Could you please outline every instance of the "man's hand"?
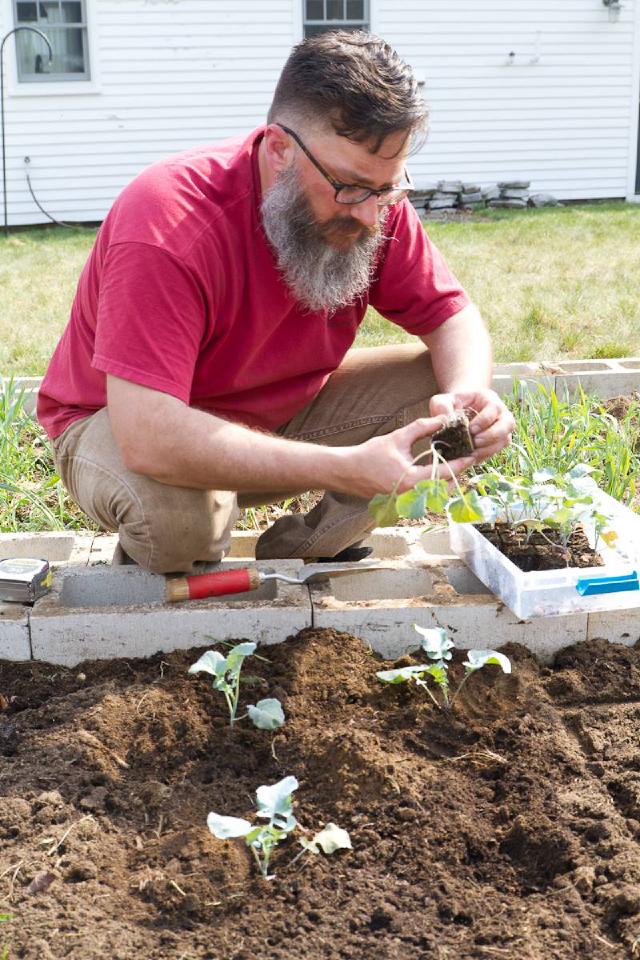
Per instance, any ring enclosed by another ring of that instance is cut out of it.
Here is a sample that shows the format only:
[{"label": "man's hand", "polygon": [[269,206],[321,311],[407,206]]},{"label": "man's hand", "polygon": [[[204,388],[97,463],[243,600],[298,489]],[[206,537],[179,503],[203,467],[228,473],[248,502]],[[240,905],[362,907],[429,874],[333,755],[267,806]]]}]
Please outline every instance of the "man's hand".
[{"label": "man's hand", "polygon": [[[379,493],[388,494],[395,489],[399,493],[409,490],[419,481],[429,479],[434,475],[427,456],[414,465],[412,447],[421,440],[432,435],[442,426],[442,418],[438,416],[430,418],[420,418],[404,427],[385,435],[373,438],[357,446],[341,449],[349,474],[349,479],[342,489],[368,499]],[[439,464],[434,476],[450,480],[452,473],[456,474],[470,467],[475,461],[474,456],[451,461],[447,464]]]},{"label": "man's hand", "polygon": [[452,392],[434,395],[429,403],[432,416],[447,415],[459,410],[466,410],[470,417],[470,431],[476,449],[470,463],[481,463],[500,451],[511,441],[511,436],[515,426],[514,418],[498,395],[492,389],[480,389],[473,391]]}]

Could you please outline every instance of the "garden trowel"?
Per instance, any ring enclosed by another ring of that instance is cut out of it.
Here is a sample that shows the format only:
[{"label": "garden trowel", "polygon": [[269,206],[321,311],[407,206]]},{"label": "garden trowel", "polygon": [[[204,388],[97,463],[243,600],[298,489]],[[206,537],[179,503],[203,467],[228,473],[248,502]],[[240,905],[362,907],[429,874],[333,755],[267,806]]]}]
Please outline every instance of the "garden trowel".
[{"label": "garden trowel", "polygon": [[257,589],[266,581],[275,580],[291,584],[303,584],[331,576],[385,569],[385,565],[378,562],[365,563],[361,561],[356,564],[334,563],[308,563],[298,577],[273,572],[267,573],[253,568],[239,568],[223,571],[168,579],[166,585],[166,600],[172,602],[197,599],[252,591]]}]

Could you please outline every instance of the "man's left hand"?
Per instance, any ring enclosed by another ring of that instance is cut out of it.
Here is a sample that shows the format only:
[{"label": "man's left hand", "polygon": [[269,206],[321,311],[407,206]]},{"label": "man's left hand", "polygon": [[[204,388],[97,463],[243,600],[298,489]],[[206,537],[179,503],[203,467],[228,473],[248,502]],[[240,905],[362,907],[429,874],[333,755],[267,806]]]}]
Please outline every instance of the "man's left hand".
[{"label": "man's left hand", "polygon": [[430,401],[430,412],[432,416],[449,415],[458,410],[466,410],[470,419],[470,430],[475,448],[474,459],[476,463],[481,463],[500,451],[510,442],[515,423],[512,415],[495,391],[485,388],[476,390],[445,393],[434,395]]}]

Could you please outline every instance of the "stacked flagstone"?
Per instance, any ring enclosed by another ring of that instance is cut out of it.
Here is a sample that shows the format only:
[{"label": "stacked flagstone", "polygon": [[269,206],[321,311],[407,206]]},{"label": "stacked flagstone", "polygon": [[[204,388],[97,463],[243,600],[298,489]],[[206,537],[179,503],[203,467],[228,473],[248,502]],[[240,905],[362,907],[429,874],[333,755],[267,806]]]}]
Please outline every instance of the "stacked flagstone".
[{"label": "stacked flagstone", "polygon": [[528,205],[529,195],[530,181],[522,180],[506,181],[498,182],[497,186],[500,192],[499,197],[488,202],[488,206],[496,208],[524,208]]},{"label": "stacked flagstone", "polygon": [[549,193],[530,193],[530,181],[522,180],[501,181],[494,185],[482,187],[480,184],[458,180],[442,180],[434,184],[429,184],[419,190],[414,191],[411,196],[412,202],[417,209],[424,209],[428,211],[437,211],[458,208],[466,210],[475,210],[487,207],[517,209],[532,206],[538,207],[558,204],[558,200]]}]

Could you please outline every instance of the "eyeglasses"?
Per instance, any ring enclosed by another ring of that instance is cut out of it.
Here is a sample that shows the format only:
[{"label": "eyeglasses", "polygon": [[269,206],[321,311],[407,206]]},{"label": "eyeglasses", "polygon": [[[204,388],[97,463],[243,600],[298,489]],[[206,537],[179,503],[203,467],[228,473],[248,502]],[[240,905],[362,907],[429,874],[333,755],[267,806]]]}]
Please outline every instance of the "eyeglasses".
[{"label": "eyeglasses", "polygon": [[283,124],[278,124],[287,134],[291,136],[314,166],[331,185],[335,191],[335,201],[340,204],[351,205],[362,203],[372,196],[376,196],[378,206],[386,206],[396,204],[406,196],[415,186],[405,166],[404,173],[406,185],[399,184],[380,189],[375,189],[353,184],[346,184],[335,181],[315,158],[295,132]]}]

